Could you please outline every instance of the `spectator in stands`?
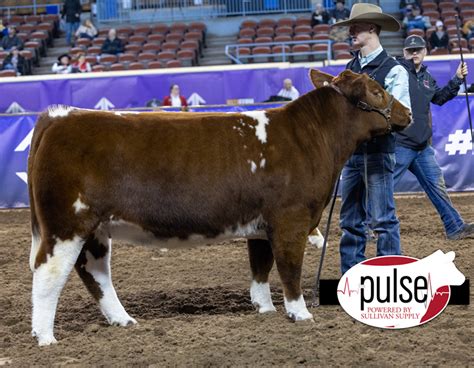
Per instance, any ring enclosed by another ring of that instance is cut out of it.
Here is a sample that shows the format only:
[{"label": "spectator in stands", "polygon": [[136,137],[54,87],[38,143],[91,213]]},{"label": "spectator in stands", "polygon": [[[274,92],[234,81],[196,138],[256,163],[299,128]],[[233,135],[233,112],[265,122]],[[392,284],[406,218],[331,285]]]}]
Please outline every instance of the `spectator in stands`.
[{"label": "spectator in stands", "polygon": [[278,92],[278,96],[290,99],[290,100],[294,100],[298,98],[300,94],[298,90],[292,85],[292,80],[288,78],[283,81],[283,88]]},{"label": "spectator in stands", "polygon": [[446,31],[443,23],[441,20],[437,20],[439,21],[436,21],[436,29],[431,35],[429,40],[431,47],[431,49],[442,48],[448,48],[449,40],[449,36]]},{"label": "spectator in stands", "polygon": [[315,9],[311,16],[311,27],[314,27],[315,25],[324,24],[328,24],[330,19],[330,16],[321,3],[317,3],[315,7]]},{"label": "spectator in stands", "polygon": [[72,72],[75,73],[84,73],[91,72],[92,70],[90,63],[86,61],[85,53],[82,52],[77,55],[78,57],[77,61],[72,64]]},{"label": "spectator in stands", "polygon": [[410,6],[412,7],[408,7],[406,15],[403,20],[403,24],[405,28],[406,32],[408,32],[414,29],[418,29],[425,30],[431,26],[429,18],[422,15],[419,7],[415,6]]},{"label": "spectator in stands", "polygon": [[107,38],[102,46],[102,53],[106,54],[117,55],[124,52],[124,47],[121,40],[120,39],[116,37],[116,30],[112,28],[112,29],[109,30]]},{"label": "spectator in stands", "polygon": [[71,59],[71,57],[67,54],[63,54],[58,57],[58,61],[53,65],[52,70],[54,73],[59,74],[68,74],[72,72]]},{"label": "spectator in stands", "polygon": [[462,31],[464,35],[467,39],[468,40],[474,36],[474,20],[467,20],[464,24],[462,30]]},{"label": "spectator in stands", "polygon": [[76,38],[86,38],[92,40],[98,33],[97,29],[94,26],[90,19],[86,19],[83,23],[84,24],[80,25],[75,34]]},{"label": "spectator in stands", "polygon": [[25,58],[21,55],[17,47],[12,47],[8,56],[4,59],[2,67],[2,70],[13,70],[18,74],[16,75],[20,75],[24,74],[24,72]]},{"label": "spectator in stands", "polygon": [[3,25],[3,20],[4,19],[0,18],[0,38],[4,38],[3,37],[8,35],[8,28]]},{"label": "spectator in stands", "polygon": [[336,4],[335,8],[331,11],[331,15],[330,24],[333,24],[339,21],[348,19],[350,15],[350,11],[345,6],[345,0],[336,0]]},{"label": "spectator in stands", "polygon": [[163,106],[183,107],[187,107],[187,102],[185,97],[180,95],[180,89],[178,85],[177,84],[173,84],[170,88],[170,94],[169,96],[165,96],[163,100]]},{"label": "spectator in stands", "polygon": [[9,26],[8,29],[8,35],[2,38],[1,47],[4,50],[9,51],[14,47],[15,47],[20,50],[23,48],[23,43],[20,38],[16,35],[16,28],[13,26]]},{"label": "spectator in stands", "polygon": [[80,0],[65,0],[63,5],[62,12],[62,17],[65,17],[66,25],[66,42],[68,46],[71,46],[72,37],[78,28],[80,24],[80,15],[82,10]]},{"label": "spectator in stands", "polygon": [[399,8],[402,16],[401,19],[402,19],[407,15],[407,11],[410,10],[411,11],[413,6],[417,6],[417,7],[421,8],[421,4],[420,0],[401,0],[400,3]]}]

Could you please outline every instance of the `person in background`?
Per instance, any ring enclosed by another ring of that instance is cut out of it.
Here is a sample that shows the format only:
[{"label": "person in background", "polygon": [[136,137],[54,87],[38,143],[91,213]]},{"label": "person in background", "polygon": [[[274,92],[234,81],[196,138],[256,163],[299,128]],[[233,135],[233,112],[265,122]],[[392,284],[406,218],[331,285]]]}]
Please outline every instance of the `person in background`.
[{"label": "person in background", "polygon": [[6,51],[9,51],[14,47],[20,50],[23,48],[23,43],[20,38],[16,35],[16,28],[13,26],[9,26],[8,29],[8,35],[3,37],[2,40],[1,44],[1,48]]},{"label": "person in background", "polygon": [[0,18],[0,39],[3,38],[3,37],[8,35],[8,28],[3,25],[3,20],[4,19]]},{"label": "person in background", "polygon": [[315,7],[315,9],[311,16],[311,27],[314,27],[315,25],[324,24],[328,24],[330,19],[330,16],[321,3],[317,3]]},{"label": "person in background", "polygon": [[4,60],[2,66],[2,70],[13,70],[18,74],[16,75],[20,75],[24,74],[24,70],[25,60],[24,58],[16,47],[12,47],[9,54],[8,55]]},{"label": "person in background", "polygon": [[419,6],[412,6],[408,7],[406,15],[403,20],[403,26],[405,27],[405,31],[408,32],[414,29],[418,29],[425,30],[431,26],[429,18],[422,15]]},{"label": "person in background", "polygon": [[283,88],[278,92],[278,96],[287,98],[293,100],[297,99],[298,98],[300,94],[298,90],[293,86],[292,81],[292,80],[288,78],[283,81]]},{"label": "person in background", "polygon": [[464,24],[462,28],[462,32],[466,38],[468,40],[474,36],[474,19],[470,19],[472,20],[467,20]]},{"label": "person in background", "polygon": [[102,53],[106,54],[117,55],[124,52],[124,47],[121,40],[116,36],[116,30],[113,28],[109,30],[107,39],[104,42],[101,49]]},{"label": "person in background", "polygon": [[420,0],[401,0],[399,6],[399,7],[401,14],[401,19],[403,19],[407,14],[407,10],[409,10],[411,11],[413,6],[417,6],[417,7],[421,8],[421,4]]},{"label": "person in background", "polygon": [[90,19],[86,19],[83,23],[84,24],[80,25],[75,34],[76,38],[87,38],[91,40],[95,37],[98,33],[97,29],[94,26]]},{"label": "person in background", "polygon": [[407,170],[413,173],[438,212],[444,225],[446,235],[448,240],[459,240],[467,238],[474,238],[474,223],[466,223],[454,207],[448,195],[442,171],[436,159],[434,150],[429,141],[432,135],[430,103],[442,105],[455,97],[458,93],[463,80],[468,74],[467,64],[460,63],[455,74],[445,87],[440,88],[427,69],[422,63],[427,53],[425,40],[420,36],[412,35],[404,41],[404,59],[399,59],[400,64],[406,68],[410,76],[410,96],[413,115],[413,123],[403,131],[395,133],[396,141],[396,162],[394,174],[394,186],[398,184]]},{"label": "person in background", "polygon": [[445,29],[443,22],[441,20],[437,20],[435,25],[436,29],[430,36],[429,42],[430,42],[431,49],[442,48],[448,48],[449,40],[449,36]]},{"label": "person in background", "polygon": [[86,61],[86,58],[85,53],[79,53],[78,56],[77,61],[72,64],[72,72],[75,73],[84,73],[91,72],[92,70],[90,63]]},{"label": "person in background", "polygon": [[343,0],[336,0],[336,5],[334,9],[333,8],[330,14],[331,18],[330,20],[330,24],[333,24],[339,21],[345,20],[349,18],[350,14],[350,13],[349,9],[345,8],[345,1]]},{"label": "person in background", "polygon": [[71,59],[71,57],[67,54],[63,54],[58,57],[58,61],[52,66],[52,71],[57,74],[68,74],[72,72]]},{"label": "person in background", "polygon": [[78,28],[80,24],[80,15],[82,10],[80,0],[65,0],[63,6],[61,14],[62,14],[62,18],[65,18],[66,24],[66,42],[68,46],[71,46],[72,37]]},{"label": "person in background", "polygon": [[187,102],[185,97],[180,95],[180,89],[178,85],[177,84],[173,84],[170,88],[170,94],[169,96],[165,96],[163,100],[163,106],[183,107],[187,107]]}]

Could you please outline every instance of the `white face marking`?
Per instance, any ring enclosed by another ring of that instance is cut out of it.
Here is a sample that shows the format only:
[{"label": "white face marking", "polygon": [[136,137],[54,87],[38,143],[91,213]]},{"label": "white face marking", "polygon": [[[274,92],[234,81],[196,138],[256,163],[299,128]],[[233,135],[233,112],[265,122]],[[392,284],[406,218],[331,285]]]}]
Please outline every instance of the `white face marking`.
[{"label": "white face marking", "polygon": [[32,272],[34,271],[34,267],[38,250],[40,246],[41,240],[41,238],[39,234],[35,232],[33,232],[32,237],[32,243],[31,247],[29,263],[30,263],[30,268]]},{"label": "white face marking", "polygon": [[323,235],[320,232],[318,228],[316,228],[316,232],[314,235],[310,235],[308,238],[309,241],[311,245],[318,247],[316,248],[321,248],[323,247],[324,239]]},{"label": "white face marking", "polygon": [[284,297],[284,303],[287,314],[292,320],[296,321],[300,321],[304,320],[313,319],[312,314],[308,311],[302,294],[298,299],[293,301],[288,301],[286,297]]},{"label": "white face marking", "polygon": [[74,265],[82,249],[84,242],[79,236],[74,236],[72,240],[61,240],[56,238],[56,243],[53,249],[53,255],[47,255],[46,262],[42,264],[34,271],[33,276],[32,302],[33,306],[32,325],[32,335],[36,337],[40,346],[56,343],[53,333],[54,321],[58,299],[61,291],[67,280],[68,276]]},{"label": "white face marking", "polygon": [[326,81],[324,81],[323,84],[323,86],[327,86],[330,84]]},{"label": "white face marking", "polygon": [[269,120],[267,116],[265,111],[248,111],[246,112],[242,112],[242,114],[250,117],[257,121],[256,131],[256,135],[257,137],[263,144],[266,143],[267,139],[266,125],[270,124],[269,123]]},{"label": "white face marking", "polygon": [[111,240],[104,229],[100,228],[95,233],[96,239],[102,244],[108,248],[108,250],[105,256],[97,259],[88,251],[86,251],[86,256],[87,262],[84,266],[86,271],[91,274],[94,279],[99,285],[103,295],[99,302],[101,311],[111,325],[127,326],[128,325],[137,324],[136,320],[129,316],[120,302],[118,298],[112,282],[110,265],[111,253]]},{"label": "white face marking", "polygon": [[139,112],[135,111],[112,111],[104,110],[103,112],[113,113],[114,114],[118,116],[121,116],[127,114],[139,114]]},{"label": "white face marking", "polygon": [[71,111],[75,110],[75,108],[70,106],[58,105],[54,105],[56,106],[50,106],[48,109],[48,113],[49,117],[53,118],[60,117],[66,117]]},{"label": "white face marking", "polygon": [[260,164],[260,168],[264,168],[265,167],[266,159],[261,159]]},{"label": "white face marking", "polygon": [[271,293],[269,283],[258,283],[256,280],[252,280],[250,291],[251,300],[252,304],[256,307],[259,313],[263,313],[272,312],[276,311],[276,310],[272,302]]},{"label": "white face marking", "polygon": [[80,193],[78,197],[76,200],[73,204],[74,209],[76,214],[77,214],[82,210],[86,210],[90,207],[83,202],[82,203]]}]

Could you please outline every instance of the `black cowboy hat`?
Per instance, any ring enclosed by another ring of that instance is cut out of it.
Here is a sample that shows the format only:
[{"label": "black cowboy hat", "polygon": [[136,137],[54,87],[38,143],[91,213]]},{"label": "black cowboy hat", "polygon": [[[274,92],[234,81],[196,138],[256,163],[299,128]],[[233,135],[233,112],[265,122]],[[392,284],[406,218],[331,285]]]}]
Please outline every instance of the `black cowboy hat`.
[{"label": "black cowboy hat", "polygon": [[58,56],[58,62],[60,62],[63,57],[67,57],[69,60],[70,62],[71,60],[72,59],[70,55],[66,53],[63,53],[65,54],[60,54],[62,55]]}]

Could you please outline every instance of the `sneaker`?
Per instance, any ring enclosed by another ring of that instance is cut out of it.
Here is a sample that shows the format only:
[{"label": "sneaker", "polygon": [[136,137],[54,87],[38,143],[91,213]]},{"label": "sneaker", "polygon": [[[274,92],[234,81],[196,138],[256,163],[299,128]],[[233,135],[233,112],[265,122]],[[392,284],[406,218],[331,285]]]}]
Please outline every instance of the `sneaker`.
[{"label": "sneaker", "polygon": [[467,223],[469,224],[465,224],[462,230],[455,234],[447,237],[449,241],[450,240],[457,240],[470,239],[474,239],[474,223]]}]

